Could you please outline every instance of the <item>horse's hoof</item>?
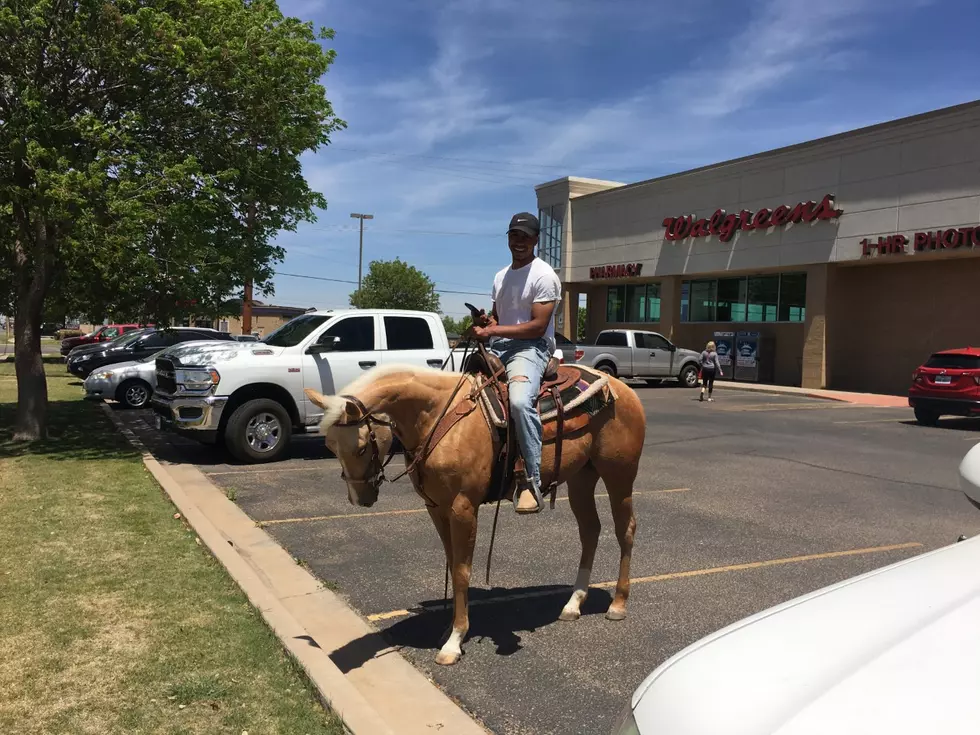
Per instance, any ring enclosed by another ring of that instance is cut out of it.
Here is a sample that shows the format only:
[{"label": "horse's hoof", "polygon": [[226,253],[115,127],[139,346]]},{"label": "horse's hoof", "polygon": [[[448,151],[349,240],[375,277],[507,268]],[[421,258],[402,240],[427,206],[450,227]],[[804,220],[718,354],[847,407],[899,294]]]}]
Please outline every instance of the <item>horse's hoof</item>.
[{"label": "horse's hoof", "polygon": [[460,653],[448,653],[440,651],[435,660],[438,665],[450,666],[456,664],[460,657]]},{"label": "horse's hoof", "polygon": [[620,621],[626,619],[626,613],[625,609],[613,608],[612,607],[607,610],[607,612],[605,616],[607,620],[616,621]]},{"label": "horse's hoof", "polygon": [[559,620],[569,622],[578,620],[582,613],[578,610],[569,609],[565,608],[567,609],[563,609],[559,617]]}]

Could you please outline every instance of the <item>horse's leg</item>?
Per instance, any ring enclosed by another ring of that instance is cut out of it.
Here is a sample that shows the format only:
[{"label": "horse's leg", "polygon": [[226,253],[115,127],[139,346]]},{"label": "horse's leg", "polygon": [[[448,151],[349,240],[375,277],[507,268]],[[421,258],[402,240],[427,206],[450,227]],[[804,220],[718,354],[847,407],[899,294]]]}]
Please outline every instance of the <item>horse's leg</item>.
[{"label": "horse's leg", "polygon": [[[443,543],[446,557],[446,563],[448,567],[452,567],[453,551],[451,537],[450,524],[448,519],[444,510],[438,506],[427,507],[428,513]],[[440,640],[440,646],[449,638],[453,627],[450,625]]]},{"label": "horse's leg", "polygon": [[592,464],[588,464],[567,480],[569,502],[577,523],[582,547],[581,556],[573,593],[560,614],[560,620],[571,621],[579,619],[581,605],[587,597],[590,578],[601,527],[595,503],[595,487],[599,477]]},{"label": "horse's leg", "polygon": [[462,653],[461,645],[469,630],[468,609],[468,591],[477,532],[477,509],[467,496],[460,492],[455,498],[449,518],[449,525],[451,534],[453,591],[454,595],[454,614],[452,632],[436,658],[436,664],[449,665],[457,662]]},{"label": "horse's leg", "polygon": [[616,532],[621,551],[620,568],[614,598],[607,611],[606,618],[610,620],[623,620],[626,616],[626,605],[630,589],[630,565],[636,527],[632,499],[633,485],[638,468],[638,464],[631,467],[616,467],[615,471],[603,474],[602,478],[607,489]]}]

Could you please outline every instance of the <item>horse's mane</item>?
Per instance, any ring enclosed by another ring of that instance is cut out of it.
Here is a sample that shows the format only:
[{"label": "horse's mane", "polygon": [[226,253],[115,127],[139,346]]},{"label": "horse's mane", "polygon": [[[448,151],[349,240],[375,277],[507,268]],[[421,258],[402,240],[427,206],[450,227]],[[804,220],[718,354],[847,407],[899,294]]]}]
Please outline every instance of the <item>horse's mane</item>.
[{"label": "horse's mane", "polygon": [[429,367],[406,364],[392,364],[378,367],[366,372],[343,389],[340,393],[350,395],[358,395],[377,381],[388,376],[407,373],[418,378],[423,378],[427,376],[433,376],[452,377],[458,380],[461,374]]},{"label": "horse's mane", "polygon": [[430,376],[434,377],[459,379],[461,374],[428,367],[406,364],[392,364],[378,367],[366,372],[340,391],[337,396],[324,396],[328,404],[324,408],[324,416],[321,422],[321,429],[325,431],[329,427],[334,425],[341,417],[345,409],[347,401],[339,396],[344,395],[359,396],[381,379],[394,375],[407,374],[417,379],[423,379]]}]

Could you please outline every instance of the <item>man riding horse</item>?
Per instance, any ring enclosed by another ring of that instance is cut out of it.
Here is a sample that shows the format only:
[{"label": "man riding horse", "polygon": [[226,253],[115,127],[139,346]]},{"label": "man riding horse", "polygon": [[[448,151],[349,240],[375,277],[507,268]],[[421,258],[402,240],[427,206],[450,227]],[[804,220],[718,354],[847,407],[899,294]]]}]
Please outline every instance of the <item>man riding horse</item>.
[{"label": "man riding horse", "polygon": [[490,316],[483,314],[469,332],[476,339],[488,342],[489,350],[501,359],[506,368],[511,413],[518,443],[524,460],[525,471],[517,470],[517,486],[515,494],[515,510],[519,513],[537,513],[545,506],[541,486],[542,426],[536,401],[548,362],[556,348],[553,314],[562,297],[560,280],[553,268],[534,254],[540,230],[538,219],[532,214],[524,212],[513,216],[508,232],[508,243],[513,263],[496,274],[491,294],[492,308]]}]

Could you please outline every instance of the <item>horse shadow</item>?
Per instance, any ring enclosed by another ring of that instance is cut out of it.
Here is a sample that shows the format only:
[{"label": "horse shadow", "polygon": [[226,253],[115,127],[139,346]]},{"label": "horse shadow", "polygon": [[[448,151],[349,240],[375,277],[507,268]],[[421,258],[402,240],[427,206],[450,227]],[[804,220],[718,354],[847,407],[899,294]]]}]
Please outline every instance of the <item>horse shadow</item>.
[{"label": "horse shadow", "polygon": [[[531,632],[558,622],[559,615],[573,588],[567,585],[550,585],[514,588],[470,589],[470,629],[466,640],[492,640],[499,656],[510,656],[522,649],[520,632]],[[423,601],[413,613],[384,629],[358,638],[330,653],[331,660],[346,674],[379,655],[392,649],[439,650],[452,620],[453,608],[451,598],[447,603],[442,600]],[[582,616],[604,614],[613,598],[607,590],[592,588],[581,608]]]}]

